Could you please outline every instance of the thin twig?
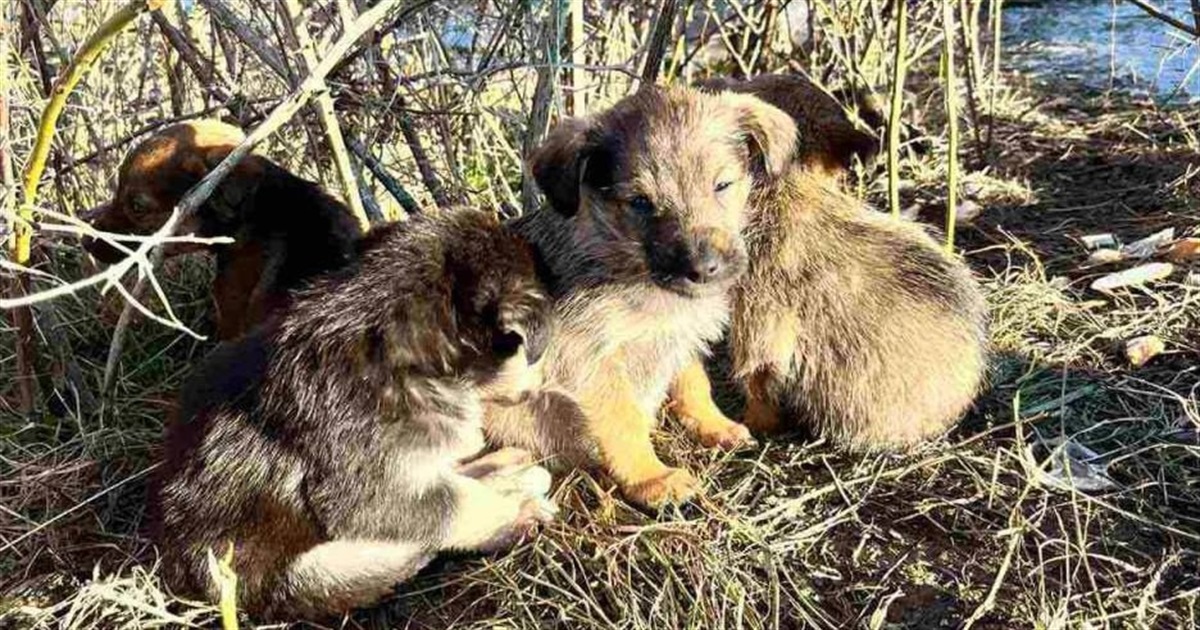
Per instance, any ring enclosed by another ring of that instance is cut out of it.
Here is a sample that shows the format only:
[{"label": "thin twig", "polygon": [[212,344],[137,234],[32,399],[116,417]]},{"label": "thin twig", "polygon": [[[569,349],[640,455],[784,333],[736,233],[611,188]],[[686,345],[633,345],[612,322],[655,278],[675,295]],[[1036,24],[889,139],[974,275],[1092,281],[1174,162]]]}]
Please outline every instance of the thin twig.
[{"label": "thin twig", "polygon": [[[396,122],[411,152],[422,181],[437,206],[444,209],[453,204],[450,196],[443,185],[422,142],[416,125],[410,115],[405,111],[401,109]],[[403,108],[402,101],[400,107]]]},{"label": "thin twig", "polygon": [[347,146],[371,172],[374,177],[392,196],[408,214],[420,214],[420,207],[412,197],[395,178],[390,175],[387,170],[374,155],[369,152],[356,138],[350,137],[347,141]]},{"label": "thin twig", "polygon": [[[170,23],[167,17],[160,12],[153,12],[152,18],[170,45],[178,54],[180,58],[191,70],[210,97],[221,103],[221,107],[228,108],[232,116],[240,121],[246,120],[250,103],[245,99],[215,64],[204,58],[189,37]],[[60,173],[65,173],[69,169],[60,169]],[[220,27],[215,27],[216,32],[220,32]],[[96,153],[103,153],[104,148]]]},{"label": "thin twig", "polygon": [[[315,108],[325,132],[343,190],[344,196],[353,215],[364,233],[370,230],[370,221],[365,212],[348,154],[343,136],[328,89],[323,80],[321,87],[314,96]],[[296,0],[284,0],[291,32],[300,49],[305,70],[310,71],[317,63],[316,51],[306,25],[300,22],[302,17],[302,10]]]},{"label": "thin twig", "polygon": [[1182,31],[1195,38],[1200,38],[1200,25],[1196,26],[1189,25],[1171,16],[1160,9],[1143,0],[1128,0],[1133,4],[1141,9],[1150,16],[1169,25]]},{"label": "thin twig", "polygon": [[641,73],[641,80],[643,84],[652,84],[656,82],[661,69],[667,46],[670,41],[678,11],[679,0],[663,0],[660,4],[652,33],[646,49],[645,61]]},{"label": "thin twig", "polygon": [[[551,103],[554,92],[554,84],[557,77],[556,69],[558,60],[557,47],[561,35],[558,30],[559,22],[552,17],[542,30],[539,50],[545,63],[538,67],[537,76],[531,109],[522,148],[524,155],[529,156],[541,142],[548,128]],[[538,201],[538,190],[535,180],[527,171],[523,177],[521,203],[523,212],[528,213],[536,209]]]},{"label": "thin twig", "polygon": [[887,167],[889,208],[893,217],[900,217],[899,176],[900,163],[899,156],[901,117],[903,102],[903,93],[907,67],[907,0],[895,0],[894,4],[896,33],[894,46],[893,69],[887,132]]},{"label": "thin twig", "polygon": [[958,111],[958,98],[956,82],[956,73],[954,37],[955,28],[954,7],[952,2],[943,2],[942,13],[944,34],[943,65],[945,100],[948,134],[947,161],[946,241],[946,250],[953,253],[957,215],[959,130]]},{"label": "thin twig", "polygon": [[[13,39],[11,35],[13,15],[9,14],[10,4],[0,6],[0,175],[5,189],[3,215],[10,228],[16,224],[15,197],[15,181],[12,154],[9,97],[9,90],[12,85],[9,75],[9,44]],[[29,414],[34,410],[37,398],[36,363],[36,347],[33,336],[33,324],[30,310],[26,308],[14,311],[11,318],[13,326],[17,332],[16,347],[16,363],[17,375],[15,379],[19,409],[24,414]],[[22,295],[29,290],[28,278],[16,277],[12,289],[13,295]]]},{"label": "thin twig", "polygon": [[571,90],[567,104],[568,112],[571,116],[583,116],[587,110],[587,77],[583,69],[586,64],[586,50],[584,39],[584,0],[570,0],[570,36],[569,40],[571,65],[569,71]]},{"label": "thin twig", "polygon": [[200,0],[219,23],[232,32],[262,61],[277,75],[290,82],[294,80],[294,76],[284,59],[265,43],[264,37],[246,23],[222,0]]}]

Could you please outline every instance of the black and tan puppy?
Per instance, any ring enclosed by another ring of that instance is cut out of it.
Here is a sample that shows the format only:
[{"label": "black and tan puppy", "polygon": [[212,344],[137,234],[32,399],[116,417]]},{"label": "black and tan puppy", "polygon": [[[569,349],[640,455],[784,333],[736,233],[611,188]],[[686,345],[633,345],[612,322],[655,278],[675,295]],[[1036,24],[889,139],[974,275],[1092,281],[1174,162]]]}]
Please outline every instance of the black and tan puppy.
[{"label": "black and tan puppy", "polygon": [[536,360],[543,347],[550,308],[528,246],[489,215],[463,210],[385,228],[373,237],[355,264],[317,279],[263,325],[234,342],[221,345],[194,373],[182,392],[179,416],[167,429],[165,463],[155,485],[153,505],[165,576],[173,589],[216,596],[206,565],[207,550],[220,556],[232,545],[241,606],[256,616],[318,617],[369,604],[418,571],[438,550],[494,550],[511,543],[554,512],[545,498],[550,479],[544,468],[527,468],[518,476],[472,478],[458,464],[484,447],[481,420],[483,402],[514,399],[537,384]]},{"label": "black and tan puppy", "polygon": [[[856,125],[839,102],[831,95],[802,75],[764,74],[743,80],[721,77],[707,79],[696,84],[701,89],[714,92],[728,91],[755,96],[789,114],[796,123],[798,135],[794,158],[798,164],[838,177],[851,169],[855,157],[867,165],[881,148],[879,139]],[[878,128],[883,122],[883,115],[867,106],[861,113],[865,124]]]},{"label": "black and tan puppy", "polygon": [[[232,339],[246,331],[283,303],[286,293],[316,274],[343,266],[353,258],[355,242],[362,234],[348,209],[314,183],[299,178],[263,156],[249,155],[240,163],[192,218],[177,229],[177,233],[209,237],[233,237],[233,244],[211,246],[217,260],[217,275],[212,288],[219,340]],[[240,129],[214,120],[200,120],[169,126],[146,139],[127,155],[120,168],[115,199],[88,212],[84,217],[98,230],[114,234],[147,235],[162,227],[181,198],[246,137]],[[111,263],[120,260],[124,254],[101,239],[84,239],[85,248],[100,260]],[[196,250],[194,245],[176,244],[167,247],[168,256]]]},{"label": "black and tan puppy", "polygon": [[[742,236],[750,192],[783,170],[793,150],[795,127],[788,115],[752,97],[735,94],[712,95],[690,89],[649,86],[593,118],[561,122],[530,160],[531,169],[552,207],[523,216],[514,227],[537,247],[551,273],[557,324],[544,360],[545,390],[521,405],[489,405],[485,428],[491,441],[565,458],[575,464],[597,466],[612,475],[630,500],[652,507],[688,499],[698,490],[698,481],[687,471],[666,466],[655,453],[650,438],[670,382],[722,335],[729,314],[728,292],[746,268],[747,255]],[[706,443],[733,446],[750,439],[746,429],[719,414],[683,417],[684,424]]]}]

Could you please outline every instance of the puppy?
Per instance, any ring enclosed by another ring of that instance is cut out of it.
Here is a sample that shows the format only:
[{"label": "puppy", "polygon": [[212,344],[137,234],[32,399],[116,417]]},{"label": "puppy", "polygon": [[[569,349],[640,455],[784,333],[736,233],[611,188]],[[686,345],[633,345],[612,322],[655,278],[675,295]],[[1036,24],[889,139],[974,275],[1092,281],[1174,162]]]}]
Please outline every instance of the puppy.
[{"label": "puppy", "polygon": [[[747,256],[741,235],[750,190],[783,170],[795,144],[795,125],[785,113],[754,98],[738,94],[708,95],[692,89],[649,86],[590,119],[561,122],[531,157],[530,168],[551,206],[519,218],[513,227],[535,245],[549,271],[557,323],[543,362],[545,388],[521,405],[489,405],[485,428],[491,442],[526,448],[542,455],[557,455],[576,465],[598,466],[611,475],[631,501],[651,508],[686,500],[698,490],[697,480],[687,471],[666,466],[654,452],[650,437],[670,382],[722,335],[728,316],[728,291],[746,268]],[[737,445],[749,439],[749,432],[724,416],[687,408],[682,423],[707,444]]]},{"label": "puppy", "polygon": [[536,360],[544,347],[550,307],[528,246],[489,215],[463,210],[380,229],[353,265],[322,277],[295,293],[291,303],[249,334],[217,348],[192,375],[181,395],[179,417],[167,429],[165,460],[151,498],[165,580],[177,591],[218,596],[205,564],[207,551],[221,556],[232,546],[240,606],[257,617],[320,618],[374,602],[421,568],[440,550],[495,550],[515,541],[555,511],[544,496],[549,486],[548,472],[535,466],[514,477],[487,473],[495,466],[458,467],[460,460],[482,449],[482,401],[506,400],[537,386]]},{"label": "puppy", "polygon": [[[747,233],[750,268],[734,290],[729,342],[733,373],[748,395],[744,424],[758,433],[773,434],[783,427],[782,417],[793,417],[836,442],[855,448],[872,449],[908,446],[947,430],[971,405],[982,384],[986,361],[986,307],[979,288],[966,266],[943,250],[920,226],[867,209],[824,174],[797,164],[785,176],[755,195]],[[706,381],[675,388],[685,405],[711,404]]]},{"label": "puppy", "polygon": [[[338,268],[350,261],[361,230],[344,204],[327,195],[316,183],[303,180],[262,156],[249,155],[229,174],[209,199],[176,233],[205,237],[232,236],[234,244],[212,246],[217,259],[217,274],[213,287],[218,339],[227,340],[239,336],[281,305],[288,291],[321,272]],[[141,143],[127,155],[120,168],[115,199],[88,212],[84,218],[101,232],[146,235],[160,228],[181,198],[246,137],[241,130],[215,120],[200,120],[169,126]],[[118,262],[125,254],[100,239],[85,238],[84,247],[102,262]],[[196,245],[172,244],[165,253],[175,255],[197,250]]]},{"label": "puppy", "polygon": [[[696,85],[701,89],[712,92],[730,91],[755,96],[791,115],[796,123],[798,135],[794,158],[796,162],[811,169],[821,171],[833,176],[839,176],[851,170],[855,156],[864,164],[871,163],[881,147],[878,138],[856,126],[838,101],[807,78],[798,75],[764,74],[745,80],[717,77],[704,80]],[[861,112],[863,121],[876,129],[883,124],[883,114],[868,106]]]}]

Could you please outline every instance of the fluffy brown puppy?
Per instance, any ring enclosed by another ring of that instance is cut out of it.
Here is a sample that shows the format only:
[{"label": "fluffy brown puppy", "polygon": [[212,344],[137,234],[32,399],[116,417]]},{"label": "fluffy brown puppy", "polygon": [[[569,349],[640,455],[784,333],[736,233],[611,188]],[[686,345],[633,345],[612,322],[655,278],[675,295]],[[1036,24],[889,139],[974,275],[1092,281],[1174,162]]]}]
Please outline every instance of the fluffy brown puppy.
[{"label": "fluffy brown puppy", "polygon": [[[855,157],[866,164],[879,152],[880,142],[874,135],[858,128],[835,98],[803,76],[779,74],[764,74],[745,80],[717,77],[704,80],[696,84],[702,89],[715,92],[726,91],[753,95],[777,107],[792,116],[796,123],[798,132],[795,159],[799,164],[837,176],[849,171]],[[882,115],[869,109],[863,112],[865,121],[873,126],[882,122]]]},{"label": "fluffy brown puppy", "polygon": [[[734,290],[729,342],[733,372],[747,393],[746,425],[756,432],[771,434],[783,427],[782,418],[794,418],[839,443],[865,449],[907,446],[945,431],[969,408],[981,386],[986,364],[986,307],[979,288],[965,264],[945,252],[920,226],[870,210],[843,191],[830,177],[798,165],[789,174],[755,195],[748,231],[749,270]],[[706,388],[676,388],[687,404],[706,405]]]},{"label": "fluffy brown puppy", "polygon": [[174,590],[214,597],[218,594],[205,563],[208,550],[220,557],[232,545],[240,606],[259,617],[319,618],[374,602],[426,564],[441,549],[492,551],[512,542],[554,513],[546,498],[550,477],[542,467],[527,468],[517,476],[489,474],[488,467],[458,467],[461,460],[483,448],[482,403],[513,398],[537,385],[536,360],[543,348],[550,306],[528,245],[487,214],[463,210],[436,217],[424,217],[380,230],[353,265],[316,279],[258,329],[219,347],[192,374],[181,395],[179,416],[167,429],[165,461],[152,493],[152,510],[166,580]]},{"label": "fluffy brown puppy", "polygon": [[[249,155],[232,171],[208,200],[176,233],[209,237],[233,237],[234,244],[211,246],[217,258],[217,275],[212,288],[219,340],[231,339],[248,330],[283,302],[287,291],[320,272],[341,267],[353,257],[354,244],[362,232],[345,206],[324,192],[317,184],[301,179],[262,156]],[[150,234],[161,227],[183,195],[245,139],[241,129],[213,120],[199,120],[170,126],[147,138],[127,155],[120,168],[115,199],[92,210],[85,217],[97,230],[117,234]],[[84,240],[86,249],[103,262],[118,262],[125,254],[101,239]],[[176,244],[167,247],[168,256],[196,250],[198,245]]]},{"label": "fluffy brown puppy", "polygon": [[[551,290],[555,298],[556,326],[544,359],[545,389],[522,405],[489,406],[485,429],[491,441],[564,457],[576,465],[596,465],[612,475],[630,500],[649,507],[686,500],[698,490],[697,480],[687,471],[666,466],[654,452],[650,437],[670,382],[721,336],[728,318],[728,291],[747,266],[742,232],[750,190],[782,171],[792,153],[796,126],[785,113],[754,98],[736,94],[712,95],[689,89],[650,86],[589,119],[558,124],[529,163],[552,207],[524,215],[514,226],[535,245],[551,275]],[[684,417],[684,423],[706,443],[734,445],[750,439],[747,430],[719,414]]]}]

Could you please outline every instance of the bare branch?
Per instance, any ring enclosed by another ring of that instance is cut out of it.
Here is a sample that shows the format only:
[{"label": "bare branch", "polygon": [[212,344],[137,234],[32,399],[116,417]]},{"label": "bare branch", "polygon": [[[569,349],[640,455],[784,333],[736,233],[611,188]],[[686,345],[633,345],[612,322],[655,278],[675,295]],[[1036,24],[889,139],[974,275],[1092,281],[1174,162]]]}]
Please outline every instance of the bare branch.
[{"label": "bare branch", "polygon": [[647,45],[645,60],[642,70],[641,79],[644,84],[651,84],[657,81],[666,50],[671,38],[679,6],[678,0],[662,0],[655,22],[653,31]]},{"label": "bare branch", "polygon": [[356,138],[351,137],[347,139],[347,146],[371,172],[374,177],[392,196],[408,214],[419,214],[421,210],[419,206],[398,181],[393,178],[375,156],[370,153]]},{"label": "bare branch", "polygon": [[[332,99],[323,80],[321,86],[314,96],[316,111],[324,129],[340,180],[345,198],[353,215],[364,233],[370,230],[370,222],[364,210],[360,194],[350,162],[340,126],[337,120]],[[291,33],[299,46],[306,71],[310,71],[317,64],[317,55],[310,35],[305,25],[300,22],[303,11],[296,0],[284,0],[287,16],[291,29]]]},{"label": "bare branch", "polygon": [[200,0],[221,25],[233,32],[262,61],[277,75],[284,78],[289,84],[296,79],[284,59],[267,45],[263,36],[255,31],[250,25],[246,23],[222,0]]},{"label": "bare branch", "polygon": [[1133,4],[1141,9],[1150,16],[1184,32],[1193,37],[1200,38],[1200,24],[1193,26],[1187,24],[1171,16],[1148,2],[1144,0],[1128,0]]}]

